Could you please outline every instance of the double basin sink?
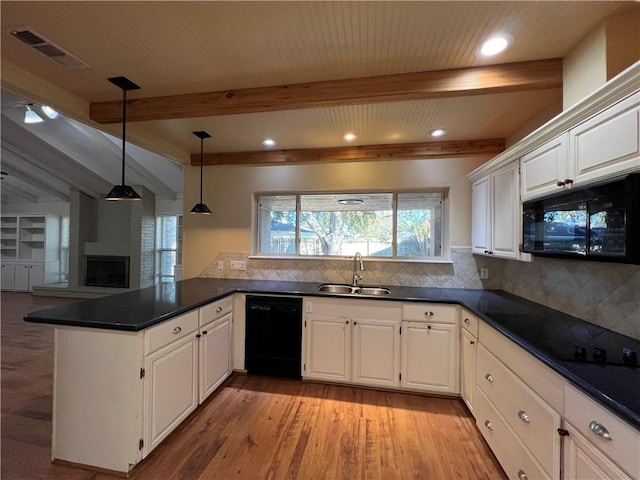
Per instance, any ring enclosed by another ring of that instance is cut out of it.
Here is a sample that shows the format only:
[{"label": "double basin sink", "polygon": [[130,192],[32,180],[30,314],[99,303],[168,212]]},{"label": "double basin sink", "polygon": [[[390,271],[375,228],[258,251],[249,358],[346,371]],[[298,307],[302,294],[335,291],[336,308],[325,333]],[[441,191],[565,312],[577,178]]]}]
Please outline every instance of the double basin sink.
[{"label": "double basin sink", "polygon": [[335,294],[358,295],[363,295],[382,296],[390,294],[390,290],[383,287],[360,286],[356,286],[341,284],[322,284],[317,289],[319,292]]}]

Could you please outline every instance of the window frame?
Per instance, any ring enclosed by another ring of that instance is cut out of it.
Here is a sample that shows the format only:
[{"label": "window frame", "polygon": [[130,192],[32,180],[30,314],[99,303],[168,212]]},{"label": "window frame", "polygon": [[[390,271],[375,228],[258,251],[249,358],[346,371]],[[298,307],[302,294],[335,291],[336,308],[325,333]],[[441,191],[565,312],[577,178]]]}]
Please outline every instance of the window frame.
[{"label": "window frame", "polygon": [[[387,262],[424,263],[452,263],[449,230],[449,186],[446,187],[430,187],[422,189],[386,189],[348,190],[288,191],[267,191],[253,192],[252,197],[251,252],[250,258],[264,259],[329,260],[352,258],[345,255],[300,255],[301,229],[301,196],[308,195],[341,195],[392,194],[392,256],[365,256],[371,260]],[[398,195],[408,193],[437,193],[441,194],[440,249],[440,256],[421,257],[415,256],[397,256],[398,224],[398,216],[397,203]],[[259,203],[260,197],[267,196],[295,196],[296,202],[295,254],[282,254],[259,251],[259,220],[260,210]]]},{"label": "window frame", "polygon": [[[155,233],[155,257],[154,274],[155,280],[154,284],[171,283],[176,281],[176,275],[175,266],[181,265],[182,247],[182,231],[183,227],[181,214],[157,214],[155,218],[155,223],[154,227]],[[176,248],[165,248],[161,247],[162,241],[160,234],[163,229],[159,227],[159,222],[164,222],[164,218],[175,217],[176,219]],[[164,275],[162,272],[162,254],[165,252],[175,252],[176,260],[174,267],[173,275]],[[172,280],[163,280],[163,278],[172,278]]]}]

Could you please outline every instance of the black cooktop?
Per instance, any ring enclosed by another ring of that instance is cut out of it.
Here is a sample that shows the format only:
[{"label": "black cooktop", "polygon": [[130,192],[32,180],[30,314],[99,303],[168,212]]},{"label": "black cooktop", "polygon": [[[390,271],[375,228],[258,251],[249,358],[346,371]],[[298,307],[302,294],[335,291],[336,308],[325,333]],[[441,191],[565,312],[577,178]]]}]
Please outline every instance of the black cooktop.
[{"label": "black cooktop", "polygon": [[558,360],[585,363],[593,363],[607,365],[616,365],[637,368],[640,351],[640,341],[593,324],[580,321],[574,321],[572,317],[566,317],[549,319],[541,315],[529,314],[524,314],[487,313],[487,315],[532,343]]}]

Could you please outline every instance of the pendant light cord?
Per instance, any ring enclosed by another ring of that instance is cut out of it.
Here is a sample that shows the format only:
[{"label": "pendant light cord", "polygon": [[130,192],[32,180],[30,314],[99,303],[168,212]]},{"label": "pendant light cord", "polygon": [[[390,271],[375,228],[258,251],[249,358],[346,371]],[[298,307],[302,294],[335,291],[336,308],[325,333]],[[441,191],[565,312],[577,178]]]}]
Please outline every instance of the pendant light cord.
[{"label": "pendant light cord", "polygon": [[204,203],[203,202],[203,146],[204,138],[201,138],[201,142],[200,163],[200,204]]},{"label": "pendant light cord", "polygon": [[122,185],[125,186],[125,160],[126,154],[125,156],[126,136],[126,128],[127,96],[127,90],[123,88],[123,115],[122,138]]}]

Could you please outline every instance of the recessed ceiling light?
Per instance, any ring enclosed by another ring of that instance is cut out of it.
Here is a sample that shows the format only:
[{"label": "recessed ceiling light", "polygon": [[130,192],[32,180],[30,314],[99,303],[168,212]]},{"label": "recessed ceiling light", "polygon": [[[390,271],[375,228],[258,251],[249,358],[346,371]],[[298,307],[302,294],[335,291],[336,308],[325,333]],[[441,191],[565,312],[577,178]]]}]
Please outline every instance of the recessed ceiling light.
[{"label": "recessed ceiling light", "polygon": [[484,57],[497,55],[505,50],[513,43],[514,37],[508,34],[501,34],[490,38],[481,45],[478,50],[477,54]]},{"label": "recessed ceiling light", "polygon": [[430,131],[429,134],[430,136],[435,137],[441,137],[445,135],[446,134],[446,130],[444,129],[438,128],[440,129],[435,129]]},{"label": "recessed ceiling light", "polygon": [[42,112],[50,119],[54,119],[58,116],[58,112],[49,106],[43,105],[41,108]]},{"label": "recessed ceiling light", "polygon": [[270,138],[268,138],[262,141],[262,142],[264,146],[271,147],[275,146],[277,143],[276,141]]},{"label": "recessed ceiling light", "polygon": [[343,139],[348,142],[352,142],[353,141],[357,138],[355,134],[351,133],[348,133],[343,136]]}]

